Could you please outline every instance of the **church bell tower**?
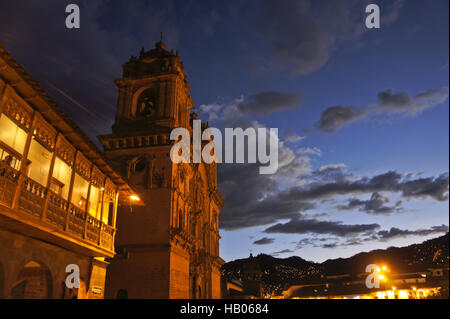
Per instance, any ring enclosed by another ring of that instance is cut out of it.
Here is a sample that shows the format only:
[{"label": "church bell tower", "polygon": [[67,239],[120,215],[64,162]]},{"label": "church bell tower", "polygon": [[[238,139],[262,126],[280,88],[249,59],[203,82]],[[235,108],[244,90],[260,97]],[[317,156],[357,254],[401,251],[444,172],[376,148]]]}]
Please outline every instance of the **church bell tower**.
[{"label": "church bell tower", "polygon": [[191,131],[190,112],[194,106],[183,65],[177,52],[167,50],[161,40],[149,52],[142,49],[138,57],[133,56],[123,66],[123,77],[115,81],[119,91],[116,117],[111,134],[99,136],[107,157],[114,168],[122,174],[140,195],[139,207],[130,197],[130,205],[119,207],[117,219],[116,250],[118,254],[110,263],[107,274],[106,297],[113,298],[124,296],[131,298],[220,298],[220,268],[224,261],[219,256],[219,238],[218,217],[224,202],[217,187],[217,164],[193,163],[173,164],[170,158],[170,150],[175,141],[170,141],[170,133],[174,128],[183,127]]},{"label": "church bell tower", "polygon": [[116,122],[113,127],[113,133],[119,134],[134,133],[141,131],[162,131],[176,127],[188,127],[190,110],[194,105],[190,95],[190,91],[183,65],[177,52],[165,50],[165,44],[159,41],[152,50],[146,52],[142,49],[138,58],[133,56],[128,62],[123,65],[123,77],[115,81],[119,89],[118,106],[116,117]]}]

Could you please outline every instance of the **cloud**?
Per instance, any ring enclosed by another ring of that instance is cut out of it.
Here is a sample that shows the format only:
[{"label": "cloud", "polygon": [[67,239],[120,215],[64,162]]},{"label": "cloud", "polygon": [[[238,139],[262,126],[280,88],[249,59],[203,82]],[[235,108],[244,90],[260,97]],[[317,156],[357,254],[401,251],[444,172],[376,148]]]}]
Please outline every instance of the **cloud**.
[{"label": "cloud", "polygon": [[306,202],[290,201],[282,201],[277,197],[279,184],[274,178],[268,175],[260,175],[256,165],[252,164],[221,164],[218,173],[219,188],[225,198],[226,204],[220,215],[220,228],[228,230],[232,230],[271,224],[280,219],[286,219],[295,216],[300,212],[309,210],[314,208],[315,204]]},{"label": "cloud", "polygon": [[312,155],[320,157],[322,156],[322,151],[317,147],[308,147],[304,148],[300,148],[296,150],[297,154],[302,155]]},{"label": "cloud", "polygon": [[419,178],[414,180],[410,180],[405,182],[401,184],[402,193],[404,197],[413,198],[423,198],[430,197],[438,201],[447,201],[449,198],[448,190],[449,191],[449,173],[445,173],[436,178],[429,177],[427,178]]},{"label": "cloud", "polygon": [[314,219],[305,219],[297,217],[292,219],[286,223],[279,223],[264,230],[264,232],[269,233],[301,234],[313,233],[316,234],[332,234],[341,237],[354,236],[366,233],[370,233],[381,226],[375,223],[371,224],[358,224],[350,225],[335,221],[322,221]]},{"label": "cloud", "polygon": [[332,133],[336,132],[338,130],[343,126],[365,118],[368,114],[368,109],[366,108],[351,106],[335,106],[328,108],[321,114],[321,118],[315,125],[317,129],[323,132]]},{"label": "cloud", "polygon": [[408,93],[404,92],[394,93],[392,89],[382,91],[377,94],[378,101],[375,105],[369,106],[336,106],[330,107],[323,111],[319,120],[315,125],[318,130],[327,133],[334,133],[344,126],[364,119],[370,117],[380,115],[406,114],[414,116],[447,100],[449,96],[449,86],[439,88],[427,90],[418,94],[413,97]]},{"label": "cloud", "polygon": [[395,93],[390,89],[378,93],[378,108],[390,114],[399,113],[407,113],[411,115],[415,115],[425,110],[441,103],[448,99],[449,93],[449,87],[443,87],[436,89],[430,89],[424,92],[418,94],[414,97],[405,92]]},{"label": "cloud", "polygon": [[377,192],[374,192],[369,200],[365,200],[367,201],[356,199],[357,198],[350,199],[347,205],[343,205],[336,207],[340,210],[351,210],[359,207],[359,210],[368,214],[379,215],[386,215],[390,214],[394,212],[399,212],[402,210],[398,207],[403,202],[399,201],[393,206],[386,206],[385,204],[389,202],[389,199]]},{"label": "cloud", "polygon": [[[316,205],[306,202],[282,201],[277,197],[281,184],[287,185],[301,181],[301,177],[310,174],[312,170],[310,162],[311,158],[306,154],[296,154],[295,149],[288,145],[282,140],[278,139],[278,171],[272,175],[260,175],[258,169],[259,163],[253,164],[219,164],[218,169],[218,176],[219,188],[227,202],[220,216],[220,225],[222,229],[231,230],[256,226],[272,224],[281,219],[288,219],[303,211],[313,209]],[[200,106],[200,115],[216,119],[215,127],[223,127],[261,128],[265,126],[240,115],[238,106],[243,103],[244,98],[221,100],[214,103]]]},{"label": "cloud", "polygon": [[395,94],[394,95],[392,89],[388,89],[387,91],[383,91],[378,93],[379,105],[380,108],[386,109],[393,112],[402,112],[409,108],[413,105],[413,100],[411,96],[407,93],[403,92]]},{"label": "cloud", "polygon": [[253,244],[258,245],[265,245],[272,244],[275,240],[275,238],[272,238],[264,237],[260,239],[253,242]]},{"label": "cloud", "polygon": [[442,87],[438,89],[430,89],[422,93],[417,94],[415,97],[415,101],[416,109],[413,113],[419,112],[432,107],[441,103],[447,100],[449,96],[449,88],[448,86]]},{"label": "cloud", "polygon": [[[357,0],[349,0],[321,2],[306,0],[291,1],[287,0],[264,0],[260,11],[264,13],[262,18],[259,14],[256,20],[248,20],[251,25],[260,37],[270,46],[272,56],[278,65],[288,70],[295,75],[302,75],[311,73],[323,67],[329,60],[332,54],[339,46],[359,40],[367,30],[363,24],[365,18],[364,11],[365,4]],[[383,25],[386,26],[396,20],[404,1],[393,1],[392,5],[386,8],[383,18]]]},{"label": "cloud", "polygon": [[291,143],[295,143],[305,139],[305,137],[303,136],[301,136],[295,133],[291,130],[289,130],[285,133],[284,138],[284,140],[287,142]]},{"label": "cloud", "polygon": [[304,187],[299,186],[290,188],[279,195],[282,200],[294,200],[309,201],[331,197],[337,195],[341,195],[387,191],[394,192],[401,192],[402,196],[409,198],[424,198],[429,197],[438,201],[446,201],[449,197],[448,193],[449,189],[449,174],[445,173],[435,178],[431,177],[412,180],[404,180],[400,174],[394,171],[390,171],[370,178],[364,177],[354,181],[346,179],[346,177],[338,176],[336,181]]},{"label": "cloud", "polygon": [[296,245],[296,249],[301,249],[305,247],[322,248],[324,248],[324,245],[328,244],[330,244],[326,242],[332,241],[336,242],[339,238],[335,237],[323,237],[319,238],[311,237],[307,237],[309,238],[304,238],[298,241]]},{"label": "cloud", "polygon": [[350,209],[357,208],[369,214],[388,214],[401,211],[401,201],[392,206],[386,205],[386,198],[380,195],[380,192],[389,192],[398,193],[406,199],[420,199],[429,198],[442,202],[448,200],[449,182],[448,172],[437,177],[420,178],[412,179],[411,174],[403,176],[395,171],[391,171],[371,177],[358,177],[345,171],[345,165],[339,164],[324,166],[305,175],[300,179],[304,184],[292,186],[280,189],[279,179],[269,176],[259,175],[257,169],[249,164],[223,165],[219,172],[219,187],[223,194],[227,204],[220,216],[220,224],[223,229],[232,230],[272,224],[283,219],[296,219],[300,213],[309,211],[320,207],[320,201],[340,195],[372,194],[372,198],[366,201],[352,199],[346,208]]},{"label": "cloud", "polygon": [[443,224],[439,226],[433,226],[427,229],[409,230],[404,230],[394,227],[389,230],[378,231],[377,235],[381,241],[386,241],[395,238],[402,238],[410,236],[425,236],[437,234],[446,233],[449,231],[449,227]]},{"label": "cloud", "polygon": [[348,173],[346,165],[342,163],[329,164],[320,167],[316,170],[312,172],[311,176],[315,181],[323,183],[327,181],[340,182],[344,182],[350,180],[353,176],[353,174]]},{"label": "cloud", "polygon": [[270,255],[274,256],[278,256],[282,254],[291,253],[295,252],[294,251],[290,249],[285,249],[283,250],[271,253]]},{"label": "cloud", "polygon": [[246,98],[241,102],[237,106],[238,110],[244,114],[250,113],[257,114],[262,114],[266,115],[275,112],[292,109],[300,108],[301,104],[301,96],[299,93],[291,92],[283,92],[269,91],[267,92],[261,92],[255,95],[250,96]]}]

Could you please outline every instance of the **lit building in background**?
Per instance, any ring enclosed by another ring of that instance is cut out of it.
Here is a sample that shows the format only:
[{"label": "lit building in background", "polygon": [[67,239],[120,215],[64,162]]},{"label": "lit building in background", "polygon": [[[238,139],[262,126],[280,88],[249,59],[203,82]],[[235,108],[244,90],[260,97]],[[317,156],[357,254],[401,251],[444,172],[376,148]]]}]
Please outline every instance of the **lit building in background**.
[{"label": "lit building in background", "polygon": [[[73,122],[62,111],[21,66],[0,45],[0,298],[103,298],[106,273],[108,264],[104,259],[114,257],[114,241],[116,230],[117,206],[119,202],[128,204],[131,196],[137,196],[123,179],[108,164],[99,150]],[[80,270],[80,288],[73,290],[65,288],[66,268],[70,264],[78,265]]]},{"label": "lit building in background", "polygon": [[367,273],[353,274],[340,274],[323,276],[313,281],[292,285],[283,291],[283,298],[290,299],[398,299],[418,299],[431,298],[444,295],[448,292],[448,267],[441,268],[425,269],[422,271],[403,273],[392,272],[386,265],[378,269],[380,282],[379,288],[367,288],[366,281]]}]

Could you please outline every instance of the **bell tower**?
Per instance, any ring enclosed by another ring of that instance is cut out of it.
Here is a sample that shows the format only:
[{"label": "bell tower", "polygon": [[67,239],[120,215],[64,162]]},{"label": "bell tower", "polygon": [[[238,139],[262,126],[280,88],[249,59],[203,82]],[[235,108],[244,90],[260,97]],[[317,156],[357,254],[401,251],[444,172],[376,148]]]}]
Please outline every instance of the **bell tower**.
[{"label": "bell tower", "polygon": [[190,87],[187,81],[183,65],[177,52],[167,51],[163,42],[158,42],[152,50],[146,52],[142,49],[138,58],[132,56],[128,62],[123,65],[123,77],[115,81],[119,89],[118,106],[115,123],[113,127],[113,133],[118,134],[141,131],[145,132],[160,131],[169,128],[189,126],[189,119],[190,109],[194,107],[190,93]]},{"label": "bell tower", "polygon": [[215,164],[171,163],[170,150],[175,141],[169,140],[172,128],[183,127],[191,131],[190,112],[194,106],[183,65],[177,52],[167,50],[161,40],[149,52],[142,49],[138,57],[133,56],[123,66],[123,76],[115,81],[119,91],[116,116],[111,134],[99,136],[107,157],[112,165],[140,195],[140,201],[135,202],[130,197],[130,205],[118,207],[116,245],[117,256],[110,261],[106,283],[106,298],[113,298],[126,295],[130,298],[220,298],[220,268],[224,261],[219,256],[219,238],[218,217],[224,202],[217,188],[217,168]]}]

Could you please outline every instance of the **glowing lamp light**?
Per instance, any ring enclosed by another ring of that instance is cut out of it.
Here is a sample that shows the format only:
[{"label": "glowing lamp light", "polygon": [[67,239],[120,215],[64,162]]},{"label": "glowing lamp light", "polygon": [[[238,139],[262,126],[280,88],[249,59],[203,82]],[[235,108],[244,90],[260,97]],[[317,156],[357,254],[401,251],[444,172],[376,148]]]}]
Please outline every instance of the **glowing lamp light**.
[{"label": "glowing lamp light", "polygon": [[382,266],[382,270],[385,271],[387,270],[387,267],[386,266]]},{"label": "glowing lamp light", "polygon": [[141,199],[139,197],[135,195],[131,195],[130,198],[130,199],[134,201],[138,201]]},{"label": "glowing lamp light", "polygon": [[399,292],[399,299],[408,299],[408,295],[407,291],[403,290],[402,290],[400,291]]},{"label": "glowing lamp light", "polygon": [[385,280],[385,276],[381,274],[380,276],[379,274],[379,279],[381,280]]},{"label": "glowing lamp light", "polygon": [[377,295],[378,299],[385,299],[386,295],[384,292],[378,292]]}]

